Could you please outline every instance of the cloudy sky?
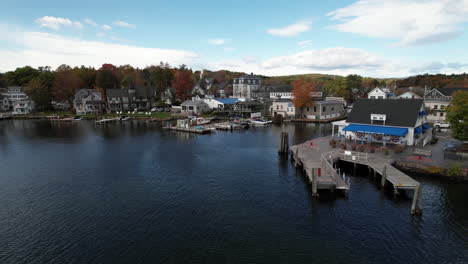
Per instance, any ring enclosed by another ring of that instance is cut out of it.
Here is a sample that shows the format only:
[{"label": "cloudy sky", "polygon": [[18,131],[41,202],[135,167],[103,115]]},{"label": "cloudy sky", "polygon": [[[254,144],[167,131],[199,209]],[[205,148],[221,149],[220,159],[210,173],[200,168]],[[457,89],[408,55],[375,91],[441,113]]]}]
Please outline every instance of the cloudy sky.
[{"label": "cloudy sky", "polygon": [[391,0],[277,1],[273,0],[263,1],[207,1],[158,0],[144,1],[71,1],[45,1],[0,0],[0,72],[11,70],[24,65],[57,67],[61,64],[94,66],[99,67],[102,63],[130,64],[136,67],[143,67],[164,61],[174,65],[186,64],[194,69],[224,69],[270,75],[280,75],[310,73],[324,73],[345,75],[351,73],[374,77],[401,77],[425,73],[457,73],[468,72],[468,0]]}]

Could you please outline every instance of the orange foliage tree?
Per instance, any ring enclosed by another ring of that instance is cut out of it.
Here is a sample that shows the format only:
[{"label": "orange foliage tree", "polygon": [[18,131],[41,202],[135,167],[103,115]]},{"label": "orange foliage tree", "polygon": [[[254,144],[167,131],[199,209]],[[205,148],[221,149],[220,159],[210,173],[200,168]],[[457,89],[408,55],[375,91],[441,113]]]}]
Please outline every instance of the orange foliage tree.
[{"label": "orange foliage tree", "polygon": [[305,80],[301,78],[301,79],[292,82],[292,93],[293,97],[292,102],[293,100],[293,105],[298,108],[302,108],[305,106],[312,106],[313,102],[311,101],[313,93],[318,91],[319,82],[318,84],[318,82],[314,80],[306,81]]}]

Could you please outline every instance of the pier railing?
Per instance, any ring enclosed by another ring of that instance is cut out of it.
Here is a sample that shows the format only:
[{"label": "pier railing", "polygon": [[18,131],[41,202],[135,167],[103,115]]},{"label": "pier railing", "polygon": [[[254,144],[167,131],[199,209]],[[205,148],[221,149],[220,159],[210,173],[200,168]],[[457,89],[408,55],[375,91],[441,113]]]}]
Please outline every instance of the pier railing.
[{"label": "pier railing", "polygon": [[325,171],[323,172],[325,173],[331,177],[335,182],[339,176],[338,172],[335,169],[332,165],[331,162],[333,152],[329,152],[321,155],[321,163],[322,167]]},{"label": "pier railing", "polygon": [[353,151],[341,150],[337,153],[339,157],[344,159],[345,160],[350,160],[354,161],[367,162],[368,160],[368,153],[359,152]]}]

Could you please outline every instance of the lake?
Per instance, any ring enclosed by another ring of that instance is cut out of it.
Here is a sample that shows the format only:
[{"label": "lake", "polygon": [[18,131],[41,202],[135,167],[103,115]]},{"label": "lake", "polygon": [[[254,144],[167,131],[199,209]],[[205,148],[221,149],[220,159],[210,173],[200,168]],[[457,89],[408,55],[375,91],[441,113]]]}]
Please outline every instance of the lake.
[{"label": "lake", "polygon": [[348,199],[338,194],[333,197],[325,191],[318,200],[311,198],[310,187],[300,169],[296,170],[291,162],[278,157],[277,150],[281,131],[287,131],[292,144],[331,134],[330,124],[303,124],[252,128],[244,131],[218,132],[212,135],[195,135],[162,130],[161,124],[136,121],[120,124],[96,125],[92,122],[58,123],[35,121],[10,120],[0,122],[0,263],[307,263],[466,263],[468,252],[468,184],[450,183],[414,177],[423,184],[423,216],[410,216],[411,198],[404,196],[397,200],[383,192],[362,173],[351,178],[351,188]]}]

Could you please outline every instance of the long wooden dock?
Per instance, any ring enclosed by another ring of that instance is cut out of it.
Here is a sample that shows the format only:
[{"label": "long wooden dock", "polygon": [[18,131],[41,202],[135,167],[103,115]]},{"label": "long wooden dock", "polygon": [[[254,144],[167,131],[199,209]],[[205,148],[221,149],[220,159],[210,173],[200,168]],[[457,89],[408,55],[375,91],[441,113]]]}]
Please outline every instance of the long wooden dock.
[{"label": "long wooden dock", "polygon": [[350,187],[349,179],[345,175],[340,175],[340,171],[335,168],[336,161],[341,160],[350,162],[356,165],[359,164],[367,166],[371,175],[375,177],[380,176],[380,186],[383,187],[389,182],[393,187],[395,195],[399,195],[399,190],[414,190],[411,211],[412,214],[420,213],[422,209],[421,198],[421,184],[404,173],[392,166],[390,161],[380,157],[376,154],[342,150],[333,149],[328,146],[329,137],[324,137],[290,147],[291,156],[296,166],[302,166],[308,178],[312,185],[312,192],[313,196],[318,195],[318,189],[343,190],[348,191]]},{"label": "long wooden dock", "polygon": [[185,132],[201,134],[210,134],[212,131],[212,129],[202,128],[204,129],[198,129],[194,127],[185,128],[183,127],[169,127],[170,130]]}]

